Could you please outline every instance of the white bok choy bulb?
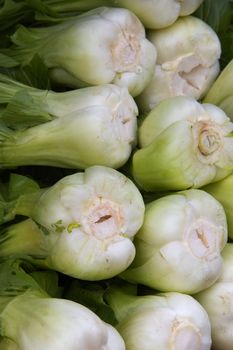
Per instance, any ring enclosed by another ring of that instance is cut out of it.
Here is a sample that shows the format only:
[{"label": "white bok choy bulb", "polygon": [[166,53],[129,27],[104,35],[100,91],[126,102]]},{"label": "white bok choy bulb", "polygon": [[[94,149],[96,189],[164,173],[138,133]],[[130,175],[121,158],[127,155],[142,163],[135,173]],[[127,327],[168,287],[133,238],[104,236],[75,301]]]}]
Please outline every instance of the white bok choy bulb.
[{"label": "white bok choy bulb", "polygon": [[155,289],[162,291],[176,291],[189,294],[193,294],[205,289],[212,285],[219,278],[222,267],[222,261],[221,252],[227,241],[227,224],[224,210],[220,203],[213,197],[204,191],[196,189],[191,189],[162,197],[146,205],[145,215],[143,224],[136,236],[134,242],[136,249],[136,255],[134,260],[127,270],[122,273],[121,277],[129,282],[140,283]]},{"label": "white bok choy bulb", "polygon": [[[30,275],[16,267],[14,262],[13,264],[8,262],[3,262],[0,267],[1,280],[0,301],[1,305],[0,320],[0,334],[7,346],[4,350],[65,350],[125,350],[125,345],[123,340],[118,331],[109,324],[104,322],[93,312],[88,308],[78,303],[60,297],[52,297],[43,289],[37,283]],[[41,273],[39,279],[41,284],[46,283],[51,284],[55,280],[42,280]],[[18,348],[14,345],[17,344]]]},{"label": "white bok choy bulb", "polygon": [[188,15],[192,13],[199,7],[203,0],[152,0],[143,0],[145,1],[137,0],[115,0],[114,3],[120,7],[126,7],[137,15],[146,28],[157,29],[167,27],[175,22],[179,16],[184,16]]},{"label": "white bok choy bulb", "polygon": [[138,296],[126,294],[120,290],[114,290],[105,296],[109,304],[113,309],[117,317],[118,321],[116,328],[124,339],[127,350],[153,350],[156,348],[160,350],[165,350],[169,349],[176,350],[185,350],[189,349],[196,350],[209,350],[211,346],[211,333],[210,324],[207,313],[201,305],[192,296],[176,292],[161,293],[156,295],[150,295]]},{"label": "white bok choy bulb", "polygon": [[26,293],[16,297],[9,303],[1,314],[3,331],[5,335],[19,344],[19,349],[28,350],[52,350],[82,350],[125,350],[124,342],[122,338],[115,328],[110,325],[106,324],[89,309],[77,303],[67,300],[59,298],[42,297],[41,295],[33,295],[31,292]]},{"label": "white bok choy bulb", "polygon": [[[48,91],[43,93],[37,89],[33,91],[28,91],[37,102],[37,97],[39,94],[43,95],[46,106],[46,111],[53,116],[60,117],[66,116],[75,111],[81,110],[90,107],[100,106],[101,107],[106,107],[113,119],[121,119],[122,124],[125,125],[129,123],[128,127],[135,131],[136,116],[138,115],[138,109],[136,104],[126,88],[111,84],[104,84],[100,85],[60,92]],[[24,90],[25,86],[23,86]]]},{"label": "white bok choy bulb", "polygon": [[185,95],[190,96],[198,100],[202,98],[211,86],[220,71],[219,62],[221,51],[221,46],[220,41],[217,35],[210,26],[200,19],[192,16],[186,16],[178,19],[172,26],[159,30],[149,30],[147,37],[155,45],[157,52],[157,59],[153,77],[149,83],[137,99],[138,106],[141,111],[149,111],[161,101],[169,97],[181,95]]},{"label": "white bok choy bulb", "polygon": [[175,96],[161,102],[150,112],[146,115],[139,128],[139,148],[134,153],[132,159],[132,173],[135,180],[140,187],[147,191],[181,190],[191,188],[198,188],[213,182],[218,181],[229,175],[233,170],[233,140],[232,136],[233,128],[233,124],[228,117],[219,107],[209,104],[201,104],[191,97],[183,96]]},{"label": "white bok choy bulb", "polygon": [[68,85],[80,87],[110,83],[126,87],[129,91],[131,95],[136,96],[145,88],[151,78],[156,59],[156,50],[153,45],[146,37],[144,27],[138,18],[130,11],[123,8],[99,7],[78,16],[75,19],[67,20],[59,24],[48,27],[40,28],[30,28],[20,27],[12,37],[14,47],[8,52],[19,62],[23,64],[29,61],[35,53],[38,53],[48,68],[51,69],[51,77],[60,83],[64,83]]},{"label": "white bok choy bulb", "polygon": [[[73,113],[89,107],[102,107],[107,109],[112,119],[121,119],[122,124],[135,131],[136,117],[138,114],[138,109],[134,100],[125,87],[120,87],[113,84],[105,84],[70,90],[68,91],[58,92],[51,90],[40,89],[27,85],[0,73],[0,102],[5,108],[4,112],[0,117],[6,124],[14,129],[20,128],[22,124],[26,127],[38,124],[58,118],[68,116]],[[16,110],[13,108],[17,108],[17,113],[11,113]]]},{"label": "white bok choy bulb", "polygon": [[232,330],[233,326],[233,243],[227,243],[222,252],[223,262],[223,267],[222,272],[219,278],[216,283],[209,288],[200,292],[194,296],[201,304],[204,307],[208,314],[211,326],[212,334],[212,344],[213,342],[212,350],[232,350],[233,336]]},{"label": "white bok choy bulb", "polygon": [[[96,166],[88,168],[85,172],[76,173],[63,178],[43,192],[32,206],[30,215],[37,225],[30,219],[9,227],[1,234],[3,238],[0,247],[0,256],[5,257],[25,254],[35,257],[35,262],[74,277],[86,280],[100,280],[113,277],[126,269],[134,259],[135,251],[133,240],[143,221],[145,205],[141,194],[133,182],[120,172],[111,168]],[[29,197],[29,205],[31,204]]]},{"label": "white bok choy bulb", "polygon": [[[102,86],[91,87],[60,93],[56,93],[31,88],[7,81],[1,83],[0,75],[0,88],[5,96],[2,102],[9,102],[9,106],[15,103],[9,100],[14,93],[27,93],[31,100],[29,108],[29,115],[25,113],[25,106],[18,117],[17,114],[6,115],[6,124],[12,128],[22,128],[18,130],[7,129],[0,123],[0,168],[24,165],[44,165],[68,168],[81,169],[97,164],[117,168],[125,164],[131,154],[132,150],[136,144],[137,136],[137,119],[138,111],[136,103],[128,92],[126,88],[110,84]],[[36,122],[35,113],[40,116],[46,113],[52,120],[44,122],[39,121],[38,125],[32,125]]]}]

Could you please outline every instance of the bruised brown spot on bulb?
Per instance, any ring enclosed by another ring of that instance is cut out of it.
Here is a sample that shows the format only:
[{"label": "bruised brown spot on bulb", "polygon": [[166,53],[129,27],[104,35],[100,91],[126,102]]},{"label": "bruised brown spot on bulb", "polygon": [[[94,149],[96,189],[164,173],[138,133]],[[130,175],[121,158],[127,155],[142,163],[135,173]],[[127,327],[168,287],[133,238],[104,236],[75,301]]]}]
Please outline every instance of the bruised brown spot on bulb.
[{"label": "bruised brown spot on bulb", "polygon": [[211,259],[211,257],[219,252],[220,246],[219,228],[208,221],[201,219],[199,219],[187,230],[185,240],[193,254],[198,258]]},{"label": "bruised brown spot on bulb", "polygon": [[203,245],[207,248],[209,248],[208,240],[207,239],[204,233],[204,232],[201,231],[197,229],[196,231],[198,238],[202,241]]},{"label": "bruised brown spot on bulb", "polygon": [[126,118],[121,121],[123,125],[124,124],[128,123],[128,122],[132,119],[128,118]]},{"label": "bruised brown spot on bulb", "polygon": [[111,218],[113,216],[109,215],[105,215],[101,217],[94,223],[101,223]]},{"label": "bruised brown spot on bulb", "polygon": [[82,228],[86,233],[94,236],[98,239],[103,240],[111,240],[115,238],[120,236],[125,233],[125,226],[124,217],[121,206],[117,203],[108,199],[100,197],[94,197],[89,203],[86,209],[86,213],[85,218],[82,222]]}]

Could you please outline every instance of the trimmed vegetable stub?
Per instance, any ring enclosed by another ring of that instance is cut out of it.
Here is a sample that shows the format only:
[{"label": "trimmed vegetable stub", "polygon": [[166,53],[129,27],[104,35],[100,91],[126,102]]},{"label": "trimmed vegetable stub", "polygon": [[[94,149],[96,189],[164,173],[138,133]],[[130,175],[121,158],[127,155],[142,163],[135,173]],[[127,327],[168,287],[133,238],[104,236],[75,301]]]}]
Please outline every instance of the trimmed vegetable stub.
[{"label": "trimmed vegetable stub", "polygon": [[135,13],[142,22],[146,28],[156,29],[168,27],[169,26],[176,21],[179,16],[186,16],[194,12],[199,6],[203,0],[183,0],[179,1],[175,0],[154,0],[152,1],[148,0],[144,1],[136,0],[133,1],[129,0],[115,0],[114,2],[120,6],[125,7]]},{"label": "trimmed vegetable stub", "polygon": [[0,301],[1,305],[0,318],[0,345],[6,345],[5,350],[16,350],[20,349],[27,350],[65,350],[91,350],[125,350],[125,345],[122,338],[116,329],[109,324],[102,321],[96,314],[86,307],[76,302],[59,297],[52,297],[37,283],[40,281],[43,287],[50,283],[49,278],[41,275],[46,275],[46,271],[40,273],[40,278],[35,270],[33,276],[37,276],[37,280],[17,266],[17,261],[13,262],[10,260],[0,264],[1,285],[0,292]]},{"label": "trimmed vegetable stub", "polygon": [[233,322],[233,253],[233,243],[227,243],[222,252],[223,262],[223,266],[221,274],[219,278],[215,284],[208,288],[195,295],[195,297],[204,308],[207,312],[210,321],[212,333],[212,341],[214,350],[231,350],[232,346],[233,338],[232,332]]},{"label": "trimmed vegetable stub", "polygon": [[222,179],[229,175],[233,169],[233,140],[232,136],[233,124],[227,116],[219,107],[209,104],[201,104],[191,97],[177,96],[163,101],[152,110],[145,118],[139,128],[139,149],[134,152],[132,159],[132,173],[135,180],[140,187],[146,191],[182,190],[190,188],[199,188],[205,185]]},{"label": "trimmed vegetable stub", "polygon": [[227,241],[227,227],[226,216],[223,208],[217,200],[203,190],[192,189],[165,196],[146,205],[145,217],[143,224],[134,241],[136,249],[136,256],[133,262],[126,271],[121,274],[122,278],[134,283],[141,283],[158,290],[165,291],[175,291],[192,294],[205,289],[212,285],[219,278],[222,267],[222,261],[221,252]]},{"label": "trimmed vegetable stub", "polygon": [[221,44],[219,38],[212,28],[203,21],[193,16],[186,16],[178,19],[173,25],[160,30],[152,30],[148,32],[148,38],[156,48],[157,52],[157,59],[152,79],[137,98],[137,104],[142,112],[148,112],[161,101],[170,97],[183,95],[192,97],[198,100],[204,96],[210,88],[220,71],[219,61],[221,53]]},{"label": "trimmed vegetable stub", "polygon": [[[9,128],[4,125],[0,124],[0,168],[8,168],[25,165],[40,165],[79,169],[83,169],[95,165],[102,165],[114,168],[119,168],[127,162],[137,141],[137,120],[138,110],[136,104],[126,88],[109,84],[61,93],[55,93],[18,85],[9,80],[0,82],[0,89],[4,90],[6,102],[9,102],[8,108],[14,107],[13,112],[9,116],[9,109],[5,111],[5,122]],[[37,122],[36,116],[47,115],[51,120]],[[30,101],[30,105],[22,106],[21,102],[25,100],[25,92]],[[8,90],[13,90],[13,94],[18,92],[18,101],[14,99]],[[19,116],[14,110],[20,109]],[[24,91],[23,96],[19,96]],[[30,110],[28,115],[28,107]]]},{"label": "trimmed vegetable stub", "polygon": [[[25,253],[25,247],[20,244],[13,244],[24,237],[28,242],[28,254],[37,257],[41,256],[41,263],[48,267],[74,277],[86,280],[99,280],[113,277],[126,269],[134,259],[135,251],[133,240],[143,221],[145,208],[142,196],[134,183],[121,173],[111,168],[97,166],[89,168],[84,172],[71,175],[59,180],[56,184],[45,190],[36,203],[31,212],[31,217],[38,224],[39,228],[29,220],[24,225],[20,222],[18,227],[14,226],[5,233],[10,239],[0,247],[0,255],[4,255],[8,252],[16,254]],[[36,232],[30,239],[30,233]]]},{"label": "trimmed vegetable stub", "polygon": [[207,313],[203,307],[194,298],[189,295],[174,292],[162,293],[155,295],[138,296],[126,294],[118,289],[111,291],[111,287],[106,297],[108,302],[118,317],[118,322],[117,329],[122,336],[125,342],[127,350],[154,350],[156,345],[157,349],[165,350],[169,349],[176,350],[185,350],[189,349],[196,350],[209,350],[211,345],[211,333],[210,324]]},{"label": "trimmed vegetable stub", "polygon": [[24,64],[29,63],[35,53],[39,54],[46,65],[50,70],[51,78],[57,82],[63,84],[73,87],[80,87],[112,83],[117,85],[126,87],[129,91],[131,95],[136,96],[145,88],[151,78],[156,59],[156,50],[152,44],[146,37],[144,27],[138,18],[129,10],[122,8],[100,7],[87,12],[73,19],[67,20],[57,25],[41,28],[30,28],[20,27],[12,37],[13,47],[9,50],[9,55],[14,57],[20,64]]}]

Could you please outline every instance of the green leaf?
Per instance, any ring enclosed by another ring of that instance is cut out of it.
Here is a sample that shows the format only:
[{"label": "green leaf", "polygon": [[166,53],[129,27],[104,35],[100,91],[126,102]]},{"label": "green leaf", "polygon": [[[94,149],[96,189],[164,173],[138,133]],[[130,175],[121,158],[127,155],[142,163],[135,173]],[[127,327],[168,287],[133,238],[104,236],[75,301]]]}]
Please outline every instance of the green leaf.
[{"label": "green leaf", "polygon": [[0,67],[9,68],[11,68],[17,66],[19,64],[14,58],[7,55],[3,53],[0,53]]},{"label": "green leaf", "polygon": [[0,120],[0,146],[3,141],[3,143],[6,142],[8,140],[12,140],[13,136],[13,134],[14,132],[6,126],[3,122],[3,121]]},{"label": "green leaf", "polygon": [[27,91],[23,90],[16,93],[9,103],[5,109],[1,114],[1,118],[5,123],[9,127],[16,129],[22,129],[30,127],[46,122],[50,121],[54,118],[49,114],[41,109],[41,104],[37,99],[36,101],[29,95]]},{"label": "green leaf", "polygon": [[43,191],[37,182],[31,178],[24,175],[10,173],[7,181],[0,183],[0,224],[2,224],[14,220],[18,216],[30,216],[31,211]]},{"label": "green leaf", "polygon": [[227,32],[229,26],[231,22],[233,14],[233,5],[231,0],[205,0],[195,13],[195,15],[204,21],[208,24],[213,28],[215,32],[220,33]]},{"label": "green leaf", "polygon": [[2,2],[3,4],[0,9],[0,31],[6,30],[7,29],[22,21],[24,19],[28,17],[30,18],[31,17],[29,12],[26,6],[24,1],[3,0],[5,1]]},{"label": "green leaf", "polygon": [[202,4],[194,14],[197,18],[198,17],[211,26],[218,36],[220,40],[222,48],[222,52],[220,60],[221,68],[222,69],[229,63],[233,56],[233,4],[232,0],[205,0]]},{"label": "green leaf", "polygon": [[19,64],[15,59],[5,54],[0,53],[0,73],[4,74],[15,80],[16,80],[26,85],[34,87],[40,89],[47,90],[51,88],[50,80],[49,78],[48,69],[39,56],[38,54],[34,55],[32,59],[27,65],[21,66]]},{"label": "green leaf", "polygon": [[25,0],[25,2],[28,6],[28,7],[32,9],[36,12],[38,12],[41,14],[47,15],[49,19],[50,15],[51,17],[55,17],[58,16],[57,12],[52,9],[52,7],[47,5],[46,2],[47,1],[35,0]]},{"label": "green leaf", "polygon": [[7,201],[12,201],[16,199],[22,195],[29,194],[34,193],[32,192],[37,192],[40,188],[36,181],[30,178],[23,175],[22,175],[11,173],[8,185],[8,196]]},{"label": "green leaf", "polygon": [[32,288],[39,289],[39,286],[35,280],[27,273],[25,271],[22,266],[30,270],[32,267],[29,262],[24,262],[20,260],[9,259],[0,263],[0,278],[1,282],[0,287],[0,296],[8,296],[13,297],[18,295],[26,291],[27,289]]},{"label": "green leaf", "polygon": [[54,271],[50,270],[46,271],[48,270],[40,271],[37,270],[30,273],[30,274],[33,278],[38,284],[46,293],[52,297],[57,297],[55,298],[61,297],[63,289],[63,288],[59,286],[59,282],[58,273]]},{"label": "green leaf", "polygon": [[24,77],[24,79],[20,79],[20,81],[26,84],[40,89],[44,89],[46,90],[50,89],[50,82],[48,73],[48,69],[40,57],[36,53],[33,57],[29,64],[23,67],[21,70],[22,77]]},{"label": "green leaf", "polygon": [[79,303],[89,308],[95,313],[104,321],[114,326],[117,322],[115,315],[111,307],[105,302],[104,298],[105,288],[100,283],[80,281],[78,280],[73,280],[69,288],[64,295],[65,298]]}]

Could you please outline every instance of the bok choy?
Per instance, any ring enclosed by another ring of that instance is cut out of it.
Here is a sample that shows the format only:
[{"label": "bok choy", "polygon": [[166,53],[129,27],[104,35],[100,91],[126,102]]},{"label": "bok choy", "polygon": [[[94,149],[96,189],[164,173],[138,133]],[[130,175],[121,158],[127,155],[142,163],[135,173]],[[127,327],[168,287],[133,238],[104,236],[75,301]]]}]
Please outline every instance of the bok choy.
[{"label": "bok choy", "polygon": [[230,239],[233,239],[233,174],[231,174],[222,180],[212,184],[207,185],[202,188],[204,190],[210,194],[214,197],[221,203],[224,208],[227,217],[228,231],[228,235]]},{"label": "bok choy", "polygon": [[[125,350],[125,345],[123,339],[114,327],[102,321],[99,317],[86,307],[72,301],[51,296],[38,284],[37,280],[33,278],[33,274],[26,273],[19,262],[9,260],[0,264],[0,276],[1,280],[0,295],[0,335],[8,346],[5,350],[21,349],[26,350],[52,350],[82,350]],[[50,276],[46,277],[46,272],[44,272],[43,280],[50,278]],[[13,342],[7,342],[8,339]]]},{"label": "bok choy", "polygon": [[195,11],[199,7],[203,0],[184,0],[180,1],[172,0],[156,0],[152,1],[148,0],[144,1],[138,0],[130,1],[132,0],[115,0],[115,3],[121,7],[125,7],[135,13],[142,22],[146,28],[156,29],[168,27],[169,26],[176,21],[179,16],[185,16],[189,15]]},{"label": "bok choy", "polygon": [[155,68],[152,79],[142,92],[137,98],[137,102],[140,109],[145,112],[149,111],[161,101],[169,97],[180,95],[185,95],[190,96],[198,100],[204,96],[216,78],[220,70],[219,64],[219,60],[221,52],[221,46],[219,38],[212,28],[203,21],[193,16],[186,16],[179,19],[172,25],[163,29],[148,31],[147,38],[155,45],[157,52],[157,59]]},{"label": "bok choy", "polygon": [[140,283],[158,290],[172,292],[170,291],[192,294],[205,289],[213,284],[221,274],[222,262],[221,252],[227,241],[227,227],[226,216],[223,208],[219,202],[205,191],[193,189],[164,196],[147,204],[143,224],[136,236],[134,242],[136,249],[136,255],[134,260],[127,270],[122,273],[121,277],[126,280],[133,283]]},{"label": "bok choy", "polygon": [[110,288],[104,296],[108,303],[114,311],[118,322],[116,328],[124,339],[127,350],[152,350],[156,348],[160,350],[165,350],[169,349],[178,350],[185,350],[189,349],[196,350],[209,350],[211,346],[211,333],[210,324],[207,313],[201,305],[192,296],[175,292],[162,293],[154,295],[149,295],[137,296],[121,288]]},{"label": "bok choy", "polygon": [[24,65],[31,61],[34,55],[38,54],[50,70],[52,79],[60,83],[73,87],[80,87],[113,83],[117,85],[127,87],[131,95],[136,96],[143,90],[150,80],[155,65],[156,57],[156,50],[152,43],[145,37],[145,30],[142,24],[139,20],[131,11],[121,8],[100,7],[84,13],[84,14],[58,24],[46,27],[28,28],[21,26],[11,37],[13,44],[11,48],[5,50],[4,53],[18,62],[18,64]]},{"label": "bok choy", "polygon": [[138,110],[136,104],[126,88],[109,84],[57,93],[52,91],[41,90],[30,87],[8,78],[0,74],[0,103],[4,107],[0,113],[0,118],[5,124],[0,124],[0,168],[6,168],[24,165],[47,165],[59,167],[83,169],[96,164],[117,168],[123,165],[128,159],[136,143],[137,135],[137,118]]},{"label": "bok choy", "polygon": [[204,307],[208,314],[211,326],[212,336],[213,350],[232,350],[233,334],[232,335],[233,320],[233,259],[233,243],[227,243],[222,252],[223,260],[223,269],[221,274],[218,280],[214,285],[207,289],[195,295],[195,297],[201,304]]},{"label": "bok choy", "polygon": [[34,258],[36,264],[50,268],[74,277],[86,280],[99,280],[113,277],[126,269],[134,259],[135,251],[133,239],[142,224],[144,216],[144,204],[141,194],[131,180],[116,170],[107,167],[95,166],[89,168],[82,172],[66,176],[50,187],[41,191],[19,197],[13,204],[9,203],[9,210],[13,211],[14,215],[20,215],[29,216],[27,220],[2,228],[0,236],[0,257],[5,258],[12,256],[27,255]]},{"label": "bok choy", "polygon": [[210,183],[223,179],[233,171],[233,124],[225,113],[221,109],[214,105],[210,104],[202,104],[190,97],[184,96],[176,96],[160,102],[150,113],[146,115],[139,128],[139,147],[133,155],[131,164],[133,177],[139,186],[143,189],[147,191],[181,190],[191,188],[198,188]]},{"label": "bok choy", "polygon": [[[171,24],[176,20],[178,16],[185,16],[194,12],[204,0],[184,0],[180,1],[172,0],[133,0],[135,1],[127,0],[53,0],[38,0],[34,1],[20,0],[15,1],[13,0],[3,0],[4,4],[0,12],[0,29],[4,29],[10,27],[15,23],[30,22],[47,22],[51,23],[63,21],[73,16],[100,6],[105,6],[126,8],[135,13],[147,29],[148,28],[158,28],[165,27]],[[167,11],[163,11],[165,7]]]},{"label": "bok choy", "polygon": [[0,117],[10,128],[17,129],[35,125],[69,115],[89,107],[97,107],[107,108],[112,118],[122,117],[122,124],[132,124],[131,129],[135,130],[137,111],[137,107],[133,99],[126,88],[117,86],[112,84],[106,84],[61,92],[56,92],[52,90],[39,89],[20,82],[4,74],[0,74],[0,104],[3,108],[0,111]]}]

